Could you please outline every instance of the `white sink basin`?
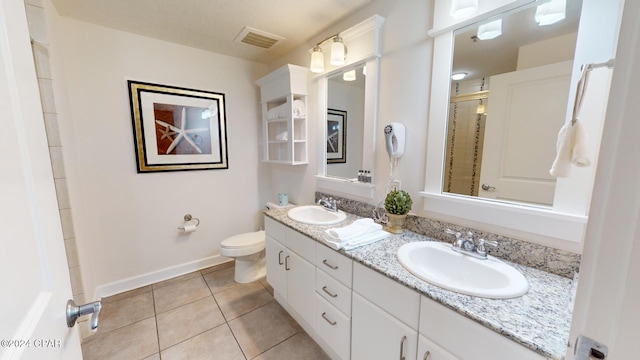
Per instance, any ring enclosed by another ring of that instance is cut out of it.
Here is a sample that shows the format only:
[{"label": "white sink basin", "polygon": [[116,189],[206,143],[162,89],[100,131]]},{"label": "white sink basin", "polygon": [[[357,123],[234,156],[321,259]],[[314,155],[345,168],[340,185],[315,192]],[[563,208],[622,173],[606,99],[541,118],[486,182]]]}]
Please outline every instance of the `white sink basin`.
[{"label": "white sink basin", "polygon": [[423,241],[410,243],[401,246],[397,254],[400,263],[410,272],[421,279],[442,288],[463,294],[486,298],[499,299],[514,298],[524,295],[529,290],[529,284],[525,277],[516,269],[494,257],[490,256],[485,260],[476,259],[453,251],[450,244]]},{"label": "white sink basin", "polygon": [[339,223],[346,219],[346,215],[344,212],[340,211],[335,212],[327,210],[322,206],[316,205],[309,205],[305,206],[300,206],[292,209],[287,212],[288,217],[292,220],[307,224],[318,225],[327,225]]}]

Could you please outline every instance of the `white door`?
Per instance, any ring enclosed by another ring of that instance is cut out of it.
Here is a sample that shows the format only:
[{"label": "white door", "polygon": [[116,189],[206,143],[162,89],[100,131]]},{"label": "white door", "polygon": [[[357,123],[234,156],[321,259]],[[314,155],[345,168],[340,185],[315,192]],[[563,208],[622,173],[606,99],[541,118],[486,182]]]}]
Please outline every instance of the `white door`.
[{"label": "white door", "polygon": [[[479,196],[504,200],[538,204],[551,206],[555,191],[555,179],[548,173],[555,156],[557,133],[565,121],[572,65],[572,60],[493,76],[490,79],[490,92],[484,139]],[[482,188],[483,184],[490,186],[489,191]]]},{"label": "white door", "polygon": [[0,251],[0,285],[2,292],[0,303],[0,359],[81,359],[80,343],[77,328],[69,329],[66,324],[65,315],[66,302],[71,296],[70,282],[44,126],[43,118],[26,20],[24,2],[17,0],[0,1],[0,186],[0,225],[3,247]]}]

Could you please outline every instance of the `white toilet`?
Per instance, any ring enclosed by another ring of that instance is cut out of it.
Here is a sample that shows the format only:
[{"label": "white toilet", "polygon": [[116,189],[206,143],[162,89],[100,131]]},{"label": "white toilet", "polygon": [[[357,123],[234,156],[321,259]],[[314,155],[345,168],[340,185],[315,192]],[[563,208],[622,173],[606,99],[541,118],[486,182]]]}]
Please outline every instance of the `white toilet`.
[{"label": "white toilet", "polygon": [[265,245],[265,230],[254,232],[241,234],[230,237],[222,241],[220,251],[221,255],[235,259],[235,267],[234,280],[239,283],[247,283],[255,281],[265,276],[266,272]]}]

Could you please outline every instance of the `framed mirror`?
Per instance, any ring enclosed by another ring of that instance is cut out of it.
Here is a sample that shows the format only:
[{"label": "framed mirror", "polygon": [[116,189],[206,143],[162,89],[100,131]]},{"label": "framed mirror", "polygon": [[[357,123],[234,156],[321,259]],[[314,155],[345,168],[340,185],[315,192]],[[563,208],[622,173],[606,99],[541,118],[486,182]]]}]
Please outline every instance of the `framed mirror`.
[{"label": "framed mirror", "polygon": [[[456,35],[471,31],[477,33],[479,26],[535,7],[542,3],[525,0],[504,4],[493,2],[495,7],[474,17],[430,30],[430,35],[434,36],[434,48],[427,141],[429,150],[426,156],[425,189],[421,194],[424,198],[422,214],[431,218],[466,226],[577,253],[581,253],[596,172],[596,165],[607,106],[612,70],[592,71],[587,90],[590,99],[582,104],[581,119],[589,137],[589,148],[593,161],[590,167],[572,167],[570,176],[555,179],[553,198],[541,201],[508,200],[490,197],[479,190],[477,196],[446,188],[447,152],[451,152],[449,125],[450,108],[452,103],[451,89],[460,112],[464,101],[470,101],[467,110],[476,121],[480,102],[486,107],[480,115],[485,127],[494,114],[501,97],[496,95],[498,75],[485,77],[485,86],[482,90],[482,76],[477,76],[475,84],[458,87],[460,98],[456,98],[456,86],[450,77],[460,63],[456,47]],[[570,65],[570,85],[564,101],[565,117],[551,129],[535,126],[538,116],[524,122],[526,135],[535,141],[539,129],[548,130],[552,145],[545,150],[555,156],[557,135],[563,123],[570,118],[582,65],[602,63],[614,57],[618,14],[616,8],[605,7],[597,0],[567,0],[567,17],[571,12],[580,13],[573,61],[566,60]],[[488,139],[487,128],[477,139],[482,141],[483,150],[473,148],[470,155],[482,157],[482,164],[476,164],[476,186],[481,188],[480,172],[489,157],[484,155],[484,148],[494,143]],[[545,100],[530,101],[525,95],[520,102],[529,106],[529,112],[536,114],[548,107]],[[450,0],[436,0],[442,12],[434,14],[434,18],[447,17],[450,6]],[[545,50],[535,50],[534,55],[551,55],[562,50],[557,44]],[[544,161],[540,168],[548,172],[554,158]],[[507,51],[497,47],[492,50],[494,55],[507,55]],[[475,123],[470,127],[472,143],[476,141]],[[498,62],[494,57],[481,58],[483,63]],[[486,182],[489,191],[499,188],[496,183]],[[532,160],[518,161],[521,166],[529,168]],[[467,34],[469,48],[479,42],[473,43],[472,34]],[[488,89],[488,93],[471,94]],[[494,39],[507,35],[504,27],[501,36]],[[456,142],[461,132],[456,131]],[[499,162],[505,162],[504,158],[499,157]],[[517,72],[517,68],[507,73]]]},{"label": "framed mirror", "polygon": [[[451,71],[452,79],[450,90],[442,192],[497,200],[503,202],[551,208],[554,202],[556,179],[548,173],[555,156],[555,145],[558,131],[565,121],[569,99],[571,75],[582,1],[570,0],[567,4],[565,18],[553,24],[540,27],[536,21],[536,5],[525,6],[455,31]],[[494,25],[493,34],[483,30]]]}]

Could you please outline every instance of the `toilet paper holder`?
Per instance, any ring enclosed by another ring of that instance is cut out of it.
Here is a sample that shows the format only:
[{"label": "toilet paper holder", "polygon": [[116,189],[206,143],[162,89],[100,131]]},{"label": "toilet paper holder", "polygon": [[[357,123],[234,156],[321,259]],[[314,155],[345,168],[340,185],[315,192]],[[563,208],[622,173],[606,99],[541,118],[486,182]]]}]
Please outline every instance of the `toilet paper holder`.
[{"label": "toilet paper holder", "polygon": [[[200,223],[200,220],[197,218],[191,216],[193,215],[189,214],[185,214],[187,215],[184,215],[184,221],[187,222],[194,221],[196,222],[195,227],[198,227]],[[178,227],[179,230],[185,230],[185,228],[183,225],[182,227]]]}]

